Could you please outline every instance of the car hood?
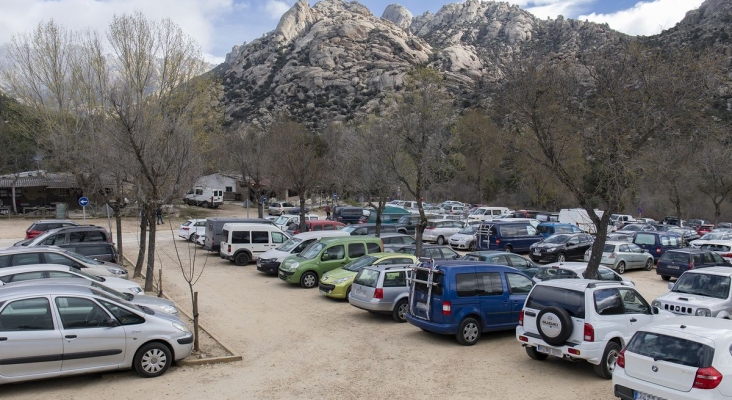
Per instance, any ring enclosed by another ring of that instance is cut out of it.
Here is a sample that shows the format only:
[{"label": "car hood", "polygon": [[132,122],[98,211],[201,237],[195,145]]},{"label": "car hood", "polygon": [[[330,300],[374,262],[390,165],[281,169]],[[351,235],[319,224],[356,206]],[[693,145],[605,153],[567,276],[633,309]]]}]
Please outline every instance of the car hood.
[{"label": "car hood", "polygon": [[458,241],[463,240],[472,240],[474,237],[474,235],[470,234],[472,235],[466,234],[457,233],[450,236],[450,240],[454,240]]},{"label": "car hood", "polygon": [[134,304],[139,304],[150,307],[153,306],[175,306],[174,302],[166,299],[154,296],[147,295],[141,294],[135,294],[130,302]]},{"label": "car hood", "polygon": [[552,243],[538,242],[532,247],[540,249],[556,248],[563,247],[566,245],[562,243]]},{"label": "car hood", "polygon": [[104,282],[102,282],[103,285],[108,286],[116,290],[126,292],[130,292],[129,289],[134,288],[140,288],[140,285],[139,285],[133,281],[125,279],[113,277],[103,276]]},{"label": "car hood", "polygon": [[349,277],[355,277],[357,274],[357,272],[349,271],[342,268],[338,268],[336,269],[325,273],[321,279],[322,282],[325,283],[333,282],[339,279]]},{"label": "car hood", "polygon": [[655,300],[665,303],[677,305],[682,305],[699,307],[708,308],[727,300],[717,298],[699,295],[676,292],[669,292],[656,298]]},{"label": "car hood", "polygon": [[271,249],[266,251],[258,256],[259,259],[276,259],[281,262],[284,258],[292,255],[291,253],[274,249]]},{"label": "car hood", "polygon": [[281,267],[287,269],[285,268],[289,268],[292,264],[296,263],[302,263],[309,260],[306,259],[298,256],[293,255],[289,255],[291,256],[285,258],[281,263]]}]

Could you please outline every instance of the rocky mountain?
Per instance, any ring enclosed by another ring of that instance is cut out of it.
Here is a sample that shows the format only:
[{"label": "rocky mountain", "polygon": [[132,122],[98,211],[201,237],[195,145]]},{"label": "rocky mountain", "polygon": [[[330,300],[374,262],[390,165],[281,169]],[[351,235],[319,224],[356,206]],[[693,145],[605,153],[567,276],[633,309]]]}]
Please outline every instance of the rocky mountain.
[{"label": "rocky mountain", "polygon": [[[380,110],[388,95],[404,88],[406,72],[418,65],[427,65],[442,72],[459,107],[475,106],[490,101],[483,90],[503,77],[501,66],[526,48],[538,49],[551,57],[564,57],[607,46],[629,37],[611,29],[607,25],[562,18],[540,20],[516,6],[500,2],[473,0],[447,5],[434,14],[426,13],[415,17],[401,5],[389,5],[379,19],[360,3],[337,0],[323,0],[311,7],[307,1],[301,0],[284,14],[275,30],[254,41],[233,47],[225,62],[214,70],[223,80],[228,124],[244,122],[266,123],[283,112],[315,129],[330,121],[344,121]],[[689,29],[698,29],[700,21],[708,21],[708,14],[723,23],[729,17],[729,0],[709,0],[700,9],[689,13],[679,26],[667,32],[665,36],[686,35]]]}]

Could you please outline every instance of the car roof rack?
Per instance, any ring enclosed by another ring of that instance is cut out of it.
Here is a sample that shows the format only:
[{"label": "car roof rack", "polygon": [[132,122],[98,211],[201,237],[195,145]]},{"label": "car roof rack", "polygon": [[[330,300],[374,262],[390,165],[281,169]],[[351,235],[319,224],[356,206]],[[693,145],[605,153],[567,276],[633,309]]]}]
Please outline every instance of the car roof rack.
[{"label": "car roof rack", "polygon": [[600,281],[598,282],[592,282],[587,285],[587,288],[596,288],[599,284],[600,286],[604,285],[619,284],[626,286],[631,286],[629,282],[623,281]]}]

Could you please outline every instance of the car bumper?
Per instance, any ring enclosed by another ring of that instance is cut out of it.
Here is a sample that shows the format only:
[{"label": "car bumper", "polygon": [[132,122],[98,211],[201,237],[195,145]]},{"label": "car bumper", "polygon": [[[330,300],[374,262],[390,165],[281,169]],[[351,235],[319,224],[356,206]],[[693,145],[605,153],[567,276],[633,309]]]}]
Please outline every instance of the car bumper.
[{"label": "car bumper", "polygon": [[[584,342],[580,345],[570,346],[571,345],[557,346],[548,345],[539,335],[526,332],[522,326],[516,326],[516,339],[524,346],[536,347],[541,346],[556,354],[549,354],[556,357],[587,360],[586,361],[595,365],[599,365],[601,361],[607,343],[606,341],[598,342]],[[573,354],[569,353],[569,348],[579,352],[581,354]]]},{"label": "car bumper", "polygon": [[341,283],[333,284],[332,283],[328,284],[320,282],[318,284],[318,289],[323,296],[331,297],[335,299],[346,299],[346,292],[351,285],[353,284],[353,280],[349,280],[351,281]]},{"label": "car bumper", "polygon": [[349,299],[350,304],[358,308],[369,311],[378,312],[389,313],[393,311],[393,304],[389,302],[380,301],[376,299],[372,299],[368,301],[352,297],[354,296],[349,296],[348,301]]},{"label": "car bumper", "polygon": [[258,258],[256,263],[258,271],[270,274],[277,274],[281,263],[279,262],[268,262],[262,263]]},{"label": "car bumper", "polygon": [[192,352],[193,348],[194,336],[192,332],[188,332],[182,336],[177,338],[170,343],[172,347],[174,353],[174,357],[176,361],[184,359],[190,356]]},{"label": "car bumper", "polygon": [[470,243],[472,242],[449,242],[450,246],[455,249],[469,249],[470,247]]},{"label": "car bumper", "polygon": [[628,376],[625,372],[625,368],[616,367],[614,371],[612,379],[613,393],[618,398],[626,400],[635,400],[635,392],[639,392],[653,396],[656,396],[651,398],[666,399],[693,400],[699,400],[729,398],[722,395],[718,389],[708,390],[694,389],[693,387],[690,391],[684,392],[654,384]]},{"label": "car bumper", "polygon": [[299,284],[300,279],[300,275],[301,274],[296,271],[284,271],[280,268],[278,271],[278,278],[283,281],[286,282],[294,284]]},{"label": "car bumper", "polygon": [[407,313],[407,322],[424,330],[441,334],[455,334],[458,329],[458,324],[453,324],[437,323],[429,321],[414,317],[411,313]]},{"label": "car bumper", "polygon": [[543,253],[537,254],[533,251],[528,254],[530,254],[530,258],[532,261],[539,262],[555,262],[557,259],[557,254],[555,253]]}]

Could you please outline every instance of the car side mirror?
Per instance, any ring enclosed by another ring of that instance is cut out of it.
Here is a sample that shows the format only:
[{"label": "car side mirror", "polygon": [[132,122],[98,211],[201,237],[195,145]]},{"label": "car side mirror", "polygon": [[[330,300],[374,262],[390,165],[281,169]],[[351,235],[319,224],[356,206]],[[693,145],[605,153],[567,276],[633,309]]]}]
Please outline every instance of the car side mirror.
[{"label": "car side mirror", "polygon": [[116,327],[121,325],[117,319],[113,318],[109,318],[104,321],[104,326],[107,327]]},{"label": "car side mirror", "polygon": [[654,306],[653,308],[652,306],[652,314],[656,315],[660,313],[660,311],[658,307]]},{"label": "car side mirror", "polygon": [[321,257],[322,262],[323,261],[326,261],[330,259],[330,257],[328,253],[324,253]]},{"label": "car side mirror", "polygon": [[668,285],[668,289],[671,290],[674,288],[675,284],[674,282],[669,282]]},{"label": "car side mirror", "polygon": [[458,254],[455,255],[451,258],[456,259],[457,259],[461,256]]}]

